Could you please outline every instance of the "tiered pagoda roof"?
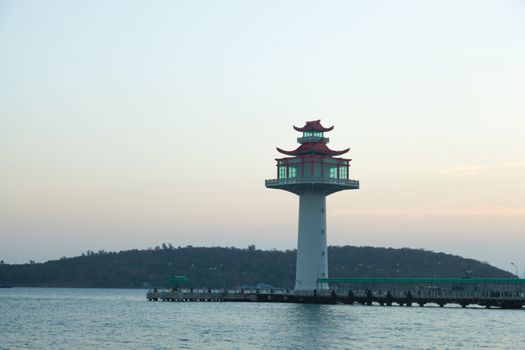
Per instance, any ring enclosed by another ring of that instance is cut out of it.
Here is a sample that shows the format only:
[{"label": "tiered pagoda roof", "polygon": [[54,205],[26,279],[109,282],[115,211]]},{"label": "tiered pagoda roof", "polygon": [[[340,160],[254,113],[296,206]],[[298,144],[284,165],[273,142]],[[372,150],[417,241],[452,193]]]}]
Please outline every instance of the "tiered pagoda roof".
[{"label": "tiered pagoda roof", "polygon": [[330,131],[334,129],[334,125],[328,128],[323,127],[320,122],[320,120],[315,120],[313,121],[307,121],[304,127],[300,128],[295,126],[292,127],[297,131],[301,132],[308,131],[313,131],[326,132]]},{"label": "tiered pagoda roof", "polygon": [[[310,142],[305,142],[301,144],[298,148],[292,151],[288,151],[281,149],[277,147],[277,151],[283,154],[291,156],[299,156],[311,154],[315,154],[325,156],[338,156],[346,153],[351,149],[349,148],[340,151],[332,150],[327,146],[325,140],[321,137],[319,138],[315,138]],[[321,125],[320,120],[316,120],[314,121],[307,121],[304,127],[300,128],[295,126],[292,127],[297,131],[304,132],[312,131],[321,132],[325,132],[333,130],[334,127],[325,128],[325,127]]]},{"label": "tiered pagoda roof", "polygon": [[316,142],[310,142],[301,144],[296,150],[290,151],[283,150],[277,147],[277,151],[283,154],[293,156],[297,156],[309,154],[317,154],[329,156],[338,156],[346,153],[351,149],[349,148],[339,151],[332,150],[322,141],[324,140],[320,140]]}]

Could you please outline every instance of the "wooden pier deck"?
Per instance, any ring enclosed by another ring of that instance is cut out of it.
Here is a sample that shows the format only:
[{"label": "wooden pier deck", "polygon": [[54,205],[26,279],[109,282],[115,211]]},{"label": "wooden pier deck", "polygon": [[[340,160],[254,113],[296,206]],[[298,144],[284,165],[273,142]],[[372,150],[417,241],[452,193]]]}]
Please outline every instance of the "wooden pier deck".
[{"label": "wooden pier deck", "polygon": [[293,303],[330,304],[354,304],[390,306],[394,305],[403,306],[423,305],[432,304],[442,307],[449,304],[456,304],[462,307],[479,306],[487,308],[522,309],[525,304],[525,296],[520,294],[504,293],[481,295],[468,295],[462,292],[451,292],[440,295],[429,293],[425,295],[415,295],[411,293],[383,293],[367,291],[350,292],[342,295],[333,290],[329,290],[305,293],[291,292],[280,290],[190,290],[161,291],[149,290],[145,298],[150,301],[197,302],[270,302]]}]

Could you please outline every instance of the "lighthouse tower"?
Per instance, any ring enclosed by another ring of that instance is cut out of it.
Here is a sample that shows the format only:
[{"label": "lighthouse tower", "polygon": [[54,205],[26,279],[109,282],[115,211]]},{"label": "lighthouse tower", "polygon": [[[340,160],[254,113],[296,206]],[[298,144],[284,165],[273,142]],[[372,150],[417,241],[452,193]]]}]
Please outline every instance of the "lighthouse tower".
[{"label": "lighthouse tower", "polygon": [[285,151],[277,147],[277,151],[289,157],[277,158],[277,179],[265,180],[265,187],[289,191],[299,196],[299,220],[295,291],[309,291],[328,288],[327,284],[317,284],[317,278],[328,278],[326,215],[326,196],[339,191],[359,188],[359,181],[348,179],[348,171],[351,159],[337,157],[348,152],[350,148],[339,151],[328,149],[329,138],[324,137],[324,133],[331,131],[334,127],[325,128],[321,125],[320,120],[306,122],[305,126],[301,128],[293,126],[296,131],[302,132],[302,136],[296,140],[301,145],[293,151]]}]

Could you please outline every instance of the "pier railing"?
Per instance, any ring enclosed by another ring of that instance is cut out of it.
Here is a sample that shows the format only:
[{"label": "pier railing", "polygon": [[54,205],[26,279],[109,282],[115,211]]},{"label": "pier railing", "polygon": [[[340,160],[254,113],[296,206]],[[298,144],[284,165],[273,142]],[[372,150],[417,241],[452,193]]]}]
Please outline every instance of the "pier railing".
[{"label": "pier railing", "polygon": [[414,303],[423,306],[427,304],[436,304],[442,307],[448,304],[458,304],[462,306],[473,305],[514,309],[521,309],[525,303],[525,279],[509,278],[359,278],[319,278],[318,282],[320,286],[330,285],[330,289],[321,289],[310,291],[297,291],[286,289],[194,289],[150,290],[147,294],[147,300],[180,301],[219,301],[242,302],[273,302],[335,304],[339,303],[346,304],[359,303],[365,305],[393,305],[393,304],[410,306]]},{"label": "pier railing", "polygon": [[381,290],[359,289],[339,288],[335,290],[338,295],[346,295],[350,292],[357,297],[364,297],[370,292],[373,297],[385,297],[389,294],[393,297],[405,297],[409,291],[413,297],[421,298],[444,299],[464,299],[471,298],[496,300],[498,299],[525,300],[525,292],[500,292],[478,291],[456,291],[448,290],[444,291],[420,290]]},{"label": "pier railing", "polygon": [[410,306],[416,304],[423,306],[427,304],[434,304],[442,307],[448,304],[456,304],[465,307],[469,305],[476,305],[488,308],[495,307],[514,309],[521,309],[525,303],[525,295],[519,291],[514,292],[510,291],[497,292],[458,290],[429,290],[425,291],[417,290],[404,290],[398,289],[394,290],[346,289],[337,288],[329,290],[303,291],[293,291],[281,289],[263,289],[259,290],[245,289],[230,290],[216,289],[152,290],[148,291],[146,298],[151,301],[204,302],[273,302],[323,304],[354,304],[371,305],[376,304],[389,306],[394,304]]}]

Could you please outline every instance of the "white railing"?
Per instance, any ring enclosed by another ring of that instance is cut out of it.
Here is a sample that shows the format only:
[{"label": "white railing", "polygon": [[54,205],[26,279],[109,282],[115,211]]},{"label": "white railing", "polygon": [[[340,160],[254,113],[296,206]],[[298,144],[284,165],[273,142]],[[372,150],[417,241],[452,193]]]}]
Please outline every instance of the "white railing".
[{"label": "white railing", "polygon": [[299,184],[328,184],[337,185],[350,186],[354,188],[359,188],[359,180],[343,179],[323,177],[294,177],[296,178],[291,178],[273,179],[265,180],[265,185],[268,186],[288,185]]},{"label": "white railing", "polygon": [[311,136],[307,136],[309,137],[301,137],[297,138],[297,142],[301,144],[304,143],[313,142],[317,142],[321,139],[323,139],[325,144],[328,144],[329,142],[329,138],[323,137]]}]

